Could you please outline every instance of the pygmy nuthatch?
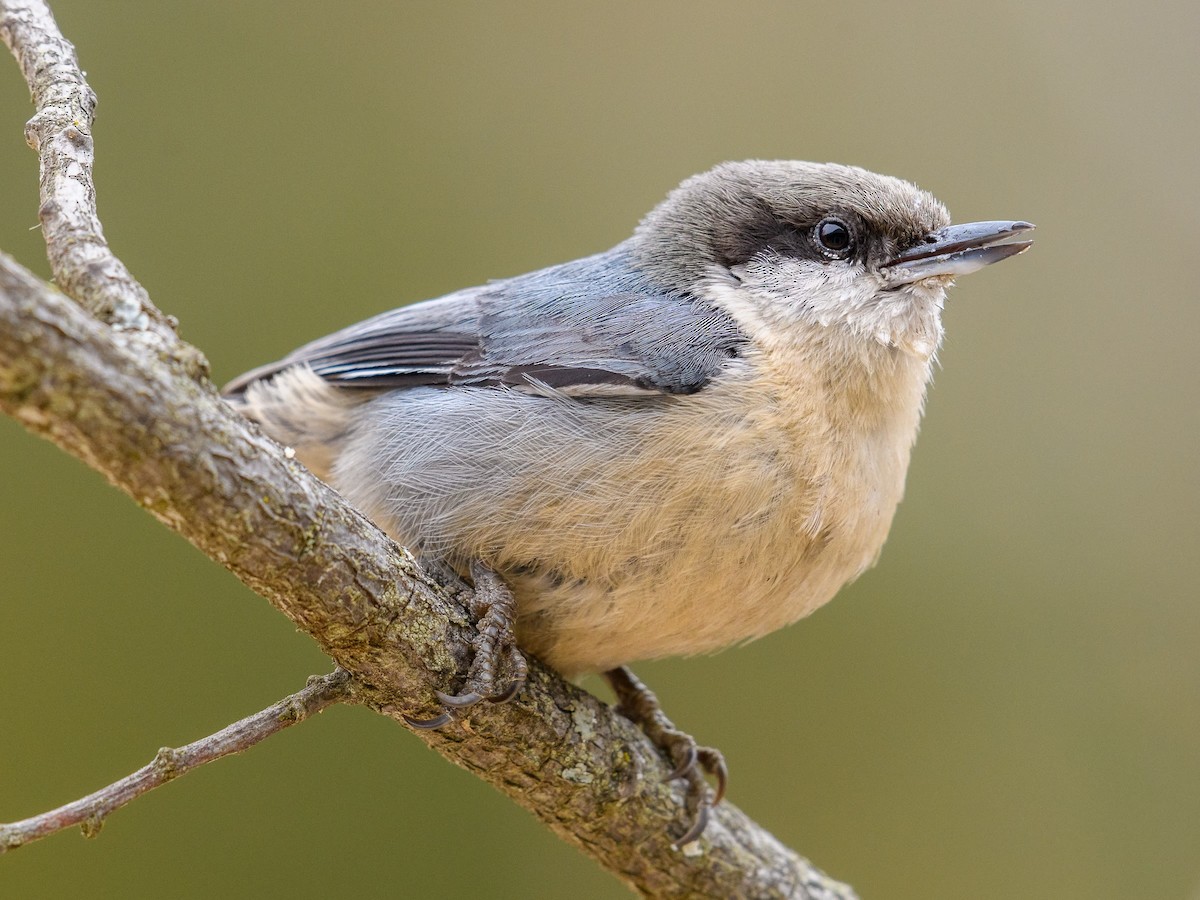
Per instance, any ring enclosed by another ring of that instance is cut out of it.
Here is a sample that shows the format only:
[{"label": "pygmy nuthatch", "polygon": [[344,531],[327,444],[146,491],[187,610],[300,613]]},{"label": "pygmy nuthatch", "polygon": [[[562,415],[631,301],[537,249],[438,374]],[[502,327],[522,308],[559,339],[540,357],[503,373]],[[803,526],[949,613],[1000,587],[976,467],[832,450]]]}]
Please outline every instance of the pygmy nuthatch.
[{"label": "pygmy nuthatch", "polygon": [[[942,300],[954,277],[1020,253],[1031,244],[1009,238],[1034,226],[1006,221],[951,226],[944,206],[914,185],[853,167],[792,161],[729,162],[686,181],[644,219],[631,238],[597,255],[388,312],[302,347],[281,361],[241,376],[225,390],[242,410],[402,544],[475,582],[480,623],[475,662],[460,695],[438,694],[444,707],[462,709],[484,698],[510,699],[525,677],[520,647],[567,674],[606,671],[626,710],[669,755],[689,787],[697,818],[682,842],[698,836],[714,797],[697,768],[725,777],[720,754],[655,719],[653,697],[623,665],[633,660],[710,651],[764,635],[814,611],[877,559],[897,507],[941,333]],[[437,726],[451,719],[446,712],[420,725]]]}]

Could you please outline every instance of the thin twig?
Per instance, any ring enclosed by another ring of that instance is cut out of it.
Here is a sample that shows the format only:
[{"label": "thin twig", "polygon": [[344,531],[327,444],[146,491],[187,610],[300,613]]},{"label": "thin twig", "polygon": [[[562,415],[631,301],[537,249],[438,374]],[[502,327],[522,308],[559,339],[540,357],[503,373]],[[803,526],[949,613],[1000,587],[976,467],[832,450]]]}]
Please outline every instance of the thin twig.
[{"label": "thin twig", "polygon": [[207,373],[207,364],[200,352],[178,341],[174,321],[155,307],[145,289],[108,247],[98,215],[93,177],[94,153],[92,130],[97,100],[77,61],[74,47],[62,34],[44,0],[3,0],[0,4],[0,37],[17,59],[37,110],[24,129],[27,143],[38,153],[40,162],[40,218],[54,280],[61,290],[101,319],[117,328],[135,330],[158,351],[170,351],[194,374]]},{"label": "thin twig", "polygon": [[311,677],[304,689],[213,734],[179,748],[161,748],[150,763],[126,777],[82,798],[45,813],[13,823],[0,824],[0,854],[16,848],[79,824],[85,837],[95,837],[110,813],[151,790],[183,775],[197,767],[229,755],[242,752],[268,737],[346,699],[351,689],[351,678],[345,670],[337,669],[328,675]]}]

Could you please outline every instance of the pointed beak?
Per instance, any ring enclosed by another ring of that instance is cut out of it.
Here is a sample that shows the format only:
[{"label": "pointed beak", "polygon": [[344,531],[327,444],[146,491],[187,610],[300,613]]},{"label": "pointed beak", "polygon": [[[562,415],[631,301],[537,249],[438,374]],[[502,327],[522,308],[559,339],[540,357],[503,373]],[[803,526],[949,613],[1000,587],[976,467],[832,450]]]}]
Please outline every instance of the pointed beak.
[{"label": "pointed beak", "polygon": [[1033,230],[1035,226],[1024,221],[992,221],[949,226],[929,234],[923,242],[898,254],[880,267],[880,271],[893,288],[934,276],[957,276],[971,273],[998,261],[1020,254],[1032,246],[1032,241],[1011,241],[1014,235]]}]

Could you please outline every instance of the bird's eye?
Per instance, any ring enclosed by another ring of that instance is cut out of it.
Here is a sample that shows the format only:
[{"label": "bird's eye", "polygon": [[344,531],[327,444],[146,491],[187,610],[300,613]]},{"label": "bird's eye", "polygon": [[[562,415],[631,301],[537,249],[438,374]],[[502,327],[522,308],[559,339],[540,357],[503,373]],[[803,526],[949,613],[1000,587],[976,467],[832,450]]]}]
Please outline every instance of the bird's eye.
[{"label": "bird's eye", "polygon": [[846,258],[850,253],[853,246],[853,237],[849,228],[844,222],[835,218],[825,218],[814,227],[814,235],[822,250],[829,256],[833,258]]}]

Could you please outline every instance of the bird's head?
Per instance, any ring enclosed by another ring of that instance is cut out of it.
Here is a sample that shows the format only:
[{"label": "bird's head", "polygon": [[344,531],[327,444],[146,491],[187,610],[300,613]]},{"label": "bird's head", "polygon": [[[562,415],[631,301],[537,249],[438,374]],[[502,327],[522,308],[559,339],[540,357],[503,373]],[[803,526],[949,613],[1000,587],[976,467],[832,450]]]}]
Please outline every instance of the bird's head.
[{"label": "bird's head", "polygon": [[752,161],[726,163],[687,180],[643,220],[632,241],[637,260],[647,272],[672,288],[708,299],[732,313],[752,337],[781,339],[818,332],[894,348],[929,359],[941,340],[940,313],[946,290],[955,277],[1024,251],[1031,242],[1005,242],[1034,226],[1024,222],[1003,221],[952,225],[945,207],[930,194],[905,181],[850,166],[800,161]]}]

